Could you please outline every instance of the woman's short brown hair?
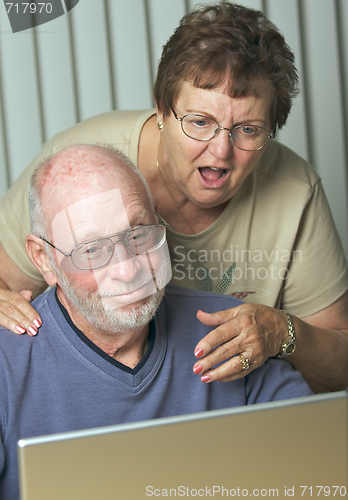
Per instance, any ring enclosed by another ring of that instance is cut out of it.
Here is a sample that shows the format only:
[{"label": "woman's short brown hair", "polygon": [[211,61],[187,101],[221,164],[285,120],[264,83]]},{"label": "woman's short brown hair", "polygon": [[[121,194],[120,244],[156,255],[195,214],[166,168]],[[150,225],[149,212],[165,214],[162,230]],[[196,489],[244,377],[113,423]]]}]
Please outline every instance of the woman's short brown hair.
[{"label": "woman's short brown hair", "polygon": [[164,47],[158,68],[157,78],[154,87],[155,102],[160,110],[167,116],[175,104],[180,92],[183,81],[188,81],[196,87],[204,89],[212,89],[227,81],[227,92],[230,97],[240,97],[251,95],[259,97],[264,89],[264,83],[270,85],[273,97],[272,118],[280,129],[285,123],[291,108],[292,100],[298,93],[298,80],[297,71],[294,65],[294,56],[278,29],[259,11],[229,3],[223,2],[210,6],[203,6],[184,16],[179,25]]}]

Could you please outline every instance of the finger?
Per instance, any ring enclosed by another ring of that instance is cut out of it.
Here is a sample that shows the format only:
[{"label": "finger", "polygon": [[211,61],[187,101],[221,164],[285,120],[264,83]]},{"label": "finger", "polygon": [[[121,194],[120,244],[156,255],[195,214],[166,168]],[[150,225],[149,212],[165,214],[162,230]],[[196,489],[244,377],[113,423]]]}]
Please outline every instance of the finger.
[{"label": "finger", "polygon": [[20,294],[26,301],[31,302],[32,300],[32,294],[31,290],[22,290],[20,293]]},{"label": "finger", "polygon": [[208,313],[198,309],[197,314],[197,319],[203,324],[207,326],[211,326],[213,327],[218,326],[222,323],[220,319],[216,314],[212,313]]},{"label": "finger", "polygon": [[33,307],[19,294],[12,292],[5,295],[5,300],[0,299],[0,325],[12,331],[12,332],[21,334],[26,332],[31,335],[36,335],[38,330],[42,323],[41,317]]},{"label": "finger", "polygon": [[[9,308],[5,307],[6,313],[5,313],[0,310],[0,326],[2,326],[14,333],[20,335],[26,333],[32,336],[36,335],[38,330],[37,330],[36,326],[28,322],[27,318],[18,311],[10,311],[11,315],[10,317],[7,313],[8,309]],[[2,305],[0,300],[0,302],[0,308]]]},{"label": "finger", "polygon": [[240,327],[232,321],[227,321],[229,322],[225,322],[207,334],[204,338],[200,340],[196,347],[194,351],[195,356],[200,359],[204,356],[206,356],[222,344],[223,344],[229,340],[234,339],[240,332]]},{"label": "finger", "polygon": [[240,306],[228,309],[212,313],[208,313],[204,311],[200,310],[197,311],[197,317],[200,322],[208,326],[217,326],[222,324],[236,317],[238,313]]},{"label": "finger", "polygon": [[42,320],[39,314],[32,306],[27,299],[31,300],[32,294],[31,290],[23,290],[20,294],[12,293],[8,300],[9,304],[12,304],[25,318],[25,325],[29,326],[32,324],[38,329],[42,324]]},{"label": "finger", "polygon": [[206,372],[211,369],[216,365],[220,363],[225,362],[229,360],[244,350],[244,348],[241,343],[239,336],[237,338],[231,341],[226,342],[220,345],[214,349],[207,355],[201,358],[194,364],[193,369],[194,373],[199,374]]},{"label": "finger", "polygon": [[206,383],[210,383],[214,381],[226,382],[242,378],[248,374],[258,366],[253,364],[249,358],[245,352],[244,359],[248,360],[250,366],[246,369],[243,369],[243,365],[238,354],[223,364],[208,371],[203,373],[200,378],[202,382]]}]

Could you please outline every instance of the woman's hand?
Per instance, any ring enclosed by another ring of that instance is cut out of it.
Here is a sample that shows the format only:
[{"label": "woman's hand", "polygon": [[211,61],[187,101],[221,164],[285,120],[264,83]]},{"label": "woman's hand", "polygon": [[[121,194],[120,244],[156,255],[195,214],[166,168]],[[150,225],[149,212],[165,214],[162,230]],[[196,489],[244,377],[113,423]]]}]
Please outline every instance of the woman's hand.
[{"label": "woman's hand", "polygon": [[[195,356],[200,359],[195,364],[193,368],[194,373],[201,376],[202,382],[221,381],[229,381],[243,377],[264,363],[269,357],[274,356],[280,351],[281,344],[288,335],[288,325],[286,317],[281,311],[270,307],[258,304],[243,304],[237,307],[211,314],[198,310],[197,315],[198,320],[205,325],[215,328],[198,343],[195,350]],[[217,367],[213,368],[216,364],[224,362]]]},{"label": "woman's hand", "polygon": [[42,323],[41,317],[33,307],[29,303],[32,299],[32,292],[29,290],[24,290],[18,293],[5,289],[0,289],[0,325],[17,334],[27,333],[32,336],[36,335]]}]

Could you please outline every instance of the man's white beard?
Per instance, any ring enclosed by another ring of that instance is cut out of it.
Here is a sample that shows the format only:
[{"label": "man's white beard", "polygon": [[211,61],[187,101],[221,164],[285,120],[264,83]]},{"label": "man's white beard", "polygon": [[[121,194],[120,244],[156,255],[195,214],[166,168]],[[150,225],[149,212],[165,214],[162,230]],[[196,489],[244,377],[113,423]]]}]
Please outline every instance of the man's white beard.
[{"label": "man's white beard", "polygon": [[[164,287],[167,282],[165,278],[167,275],[168,263],[164,262],[159,270],[156,270],[156,277],[159,285],[163,289],[157,289],[155,293],[137,303],[115,308],[106,306],[102,298],[109,294],[101,295],[99,291],[92,292],[88,292],[81,286],[76,286],[72,284],[65,273],[61,272],[51,256],[49,256],[51,265],[54,271],[62,291],[67,301],[75,307],[88,321],[92,326],[100,330],[107,331],[114,331],[123,332],[131,330],[135,330],[148,324],[155,314],[161,302],[164,292]],[[146,277],[141,278],[142,283],[153,279],[151,274]],[[128,288],[129,292],[137,288],[137,283],[134,287],[134,281]],[[126,284],[123,284],[123,293],[127,292]],[[112,296],[112,290],[108,293]]]}]

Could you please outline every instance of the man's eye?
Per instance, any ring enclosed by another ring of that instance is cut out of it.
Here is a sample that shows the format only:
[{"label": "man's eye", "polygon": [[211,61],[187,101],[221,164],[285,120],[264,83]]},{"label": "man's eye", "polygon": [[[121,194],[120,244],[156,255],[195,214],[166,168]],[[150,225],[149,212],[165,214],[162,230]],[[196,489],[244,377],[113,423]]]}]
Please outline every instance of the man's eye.
[{"label": "man's eye", "polygon": [[92,246],[87,246],[82,249],[78,253],[81,259],[88,259],[95,258],[99,256],[102,250],[101,247],[94,245],[95,246],[90,245]]},{"label": "man's eye", "polygon": [[137,232],[132,234],[130,239],[133,243],[140,244],[147,241],[148,239],[148,232],[146,231],[137,231]]},{"label": "man's eye", "polygon": [[93,254],[97,252],[100,249],[97,247],[90,247],[85,249],[85,253],[89,254]]}]

